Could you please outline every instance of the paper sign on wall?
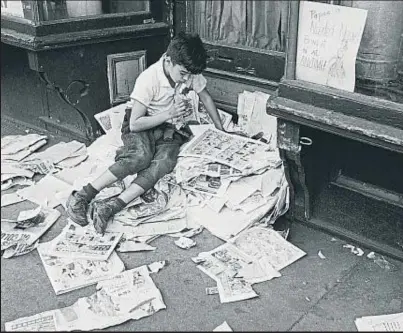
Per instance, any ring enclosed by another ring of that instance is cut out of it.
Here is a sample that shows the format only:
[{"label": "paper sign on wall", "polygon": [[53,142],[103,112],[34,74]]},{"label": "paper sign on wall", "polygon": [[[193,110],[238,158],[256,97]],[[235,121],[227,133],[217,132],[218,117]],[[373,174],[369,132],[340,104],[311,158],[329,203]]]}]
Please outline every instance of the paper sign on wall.
[{"label": "paper sign on wall", "polygon": [[321,84],[353,92],[355,85],[355,63],[365,24],[367,15],[367,10],[361,9],[327,4],[307,1],[301,1],[300,6],[298,36],[296,70],[296,78],[314,83]]}]

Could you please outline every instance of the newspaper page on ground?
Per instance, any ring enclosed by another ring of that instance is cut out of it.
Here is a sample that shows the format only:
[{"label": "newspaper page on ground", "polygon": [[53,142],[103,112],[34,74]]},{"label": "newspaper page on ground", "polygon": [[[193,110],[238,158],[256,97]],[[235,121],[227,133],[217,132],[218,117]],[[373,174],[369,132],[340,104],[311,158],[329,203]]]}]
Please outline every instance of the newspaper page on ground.
[{"label": "newspaper page on ground", "polygon": [[96,330],[105,328],[120,324],[131,319],[136,320],[146,316],[149,316],[166,307],[163,301],[162,296],[149,274],[147,266],[142,266],[121,273],[107,280],[102,281],[97,284],[97,292],[90,296],[78,299],[73,305],[64,308],[47,311],[41,314],[22,318],[6,323],[5,328],[9,331],[25,331],[29,329],[32,331],[51,331]]},{"label": "newspaper page on ground", "polygon": [[91,260],[107,260],[116,246],[122,236],[122,232],[113,232],[109,231],[104,234],[106,235],[101,235],[94,230],[92,226],[82,227],[76,225],[72,223],[69,223],[56,238],[48,250],[48,254],[54,256],[66,258],[84,259]]},{"label": "newspaper page on ground", "polygon": [[374,316],[367,316],[358,318],[354,321],[358,331],[369,332],[373,332],[371,331],[378,332],[384,331],[391,332],[403,332],[403,312],[399,313],[393,314]]},{"label": "newspaper page on ground", "polygon": [[48,252],[52,245],[53,241],[39,244],[38,251],[48,277],[57,296],[58,295],[87,286],[108,278],[122,272],[125,268],[123,263],[115,252],[112,253],[108,259],[104,261],[69,258],[62,258],[49,255]]},{"label": "newspaper page on ground", "polygon": [[1,250],[17,246],[20,244],[28,245],[32,245],[37,240],[54,224],[61,214],[58,210],[42,208],[41,212],[44,214],[44,219],[37,224],[33,226],[25,228],[21,228],[21,225],[15,222],[6,222],[2,221],[1,226]]},{"label": "newspaper page on ground", "polygon": [[252,228],[245,230],[235,237],[229,240],[233,245],[251,257],[257,259],[263,267],[273,267],[274,269],[279,271],[302,257],[306,255],[306,253],[287,241],[273,229],[258,227],[252,227]]},{"label": "newspaper page on ground", "polygon": [[222,303],[226,303],[238,301],[258,297],[258,295],[253,289],[250,283],[243,278],[234,277],[226,272],[223,272],[218,275],[217,285],[221,304]]},{"label": "newspaper page on ground", "polygon": [[198,255],[199,263],[197,267],[213,279],[217,281],[220,279],[218,274],[225,272],[229,275],[238,278],[242,278],[247,282],[251,284],[270,280],[275,277],[279,277],[280,275],[275,269],[271,268],[267,265],[262,267],[257,260],[245,254],[230,243],[226,243],[208,252],[203,252]]}]

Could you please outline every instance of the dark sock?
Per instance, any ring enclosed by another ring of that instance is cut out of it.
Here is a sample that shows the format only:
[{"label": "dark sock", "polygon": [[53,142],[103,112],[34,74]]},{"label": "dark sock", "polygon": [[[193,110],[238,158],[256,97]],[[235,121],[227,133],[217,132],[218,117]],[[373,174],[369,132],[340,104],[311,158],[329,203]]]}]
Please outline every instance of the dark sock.
[{"label": "dark sock", "polygon": [[115,201],[117,205],[117,207],[115,208],[119,209],[119,211],[123,210],[124,208],[127,204],[128,203],[125,203],[122,199],[118,198],[116,198],[116,201]]},{"label": "dark sock", "polygon": [[88,184],[83,187],[78,193],[84,197],[89,201],[90,201],[100,192],[94,188],[89,182]]}]

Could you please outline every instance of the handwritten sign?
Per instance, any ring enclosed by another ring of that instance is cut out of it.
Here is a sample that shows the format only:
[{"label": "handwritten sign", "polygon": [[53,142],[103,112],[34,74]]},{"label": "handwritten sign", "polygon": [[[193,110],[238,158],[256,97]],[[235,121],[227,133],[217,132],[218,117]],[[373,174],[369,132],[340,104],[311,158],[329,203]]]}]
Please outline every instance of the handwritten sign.
[{"label": "handwritten sign", "polygon": [[3,14],[16,16],[20,17],[24,17],[24,15],[22,1],[8,0],[1,0],[1,13]]},{"label": "handwritten sign", "polygon": [[355,85],[355,63],[365,24],[368,11],[361,9],[327,4],[307,1],[301,1],[300,6],[298,36],[296,70],[296,78],[302,80],[325,85],[353,92]]}]

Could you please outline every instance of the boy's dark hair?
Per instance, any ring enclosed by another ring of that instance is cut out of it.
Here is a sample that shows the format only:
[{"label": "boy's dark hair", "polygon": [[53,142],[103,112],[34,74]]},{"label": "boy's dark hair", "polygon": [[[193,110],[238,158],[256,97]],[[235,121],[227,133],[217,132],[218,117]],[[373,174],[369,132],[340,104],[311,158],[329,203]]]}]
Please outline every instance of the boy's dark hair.
[{"label": "boy's dark hair", "polygon": [[187,34],[183,32],[180,32],[172,39],[166,51],[166,55],[171,57],[171,59],[174,65],[176,64],[183,65],[190,73],[195,74],[199,74],[206,68],[206,64],[207,54],[203,44],[198,34]]}]

